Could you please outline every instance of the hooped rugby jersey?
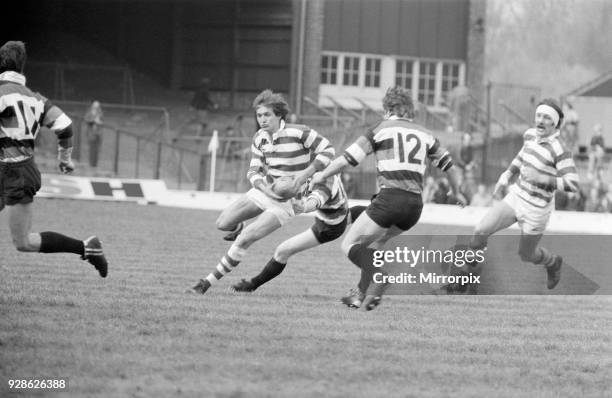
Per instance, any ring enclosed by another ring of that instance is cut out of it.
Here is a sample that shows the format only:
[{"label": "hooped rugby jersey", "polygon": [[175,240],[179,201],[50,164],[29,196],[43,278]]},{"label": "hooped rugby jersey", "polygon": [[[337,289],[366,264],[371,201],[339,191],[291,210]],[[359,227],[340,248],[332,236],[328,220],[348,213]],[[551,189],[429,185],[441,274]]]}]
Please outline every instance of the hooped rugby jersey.
[{"label": "hooped rugby jersey", "polygon": [[348,203],[348,199],[339,175],[335,175],[326,179],[324,183],[314,185],[312,191],[306,193],[306,197],[315,199],[318,203],[318,208],[314,216],[329,225],[336,225],[342,222],[348,214],[349,208]]},{"label": "hooped rugby jersey", "polygon": [[14,71],[6,71],[0,75],[0,162],[18,162],[30,158],[34,155],[34,141],[42,125],[56,132],[59,138],[69,138],[72,134],[71,130],[64,131],[72,122],[59,108],[55,106],[43,96],[30,90],[25,85],[26,77]]},{"label": "hooped rugby jersey", "polygon": [[331,161],[336,153],[328,140],[315,131],[304,125],[286,124],[281,120],[279,131],[271,134],[262,129],[256,132],[251,147],[252,156],[247,176],[253,187],[257,180],[269,177],[273,180],[283,176],[291,176],[306,169],[312,163],[317,171],[324,169]]},{"label": "hooped rugby jersey", "polygon": [[[509,188],[520,197],[529,203],[537,207],[546,207],[552,203],[555,190],[560,190],[568,192],[578,192],[579,186],[579,179],[572,154],[564,145],[560,139],[560,133],[557,132],[548,137],[539,137],[535,128],[530,128],[524,134],[524,142],[523,146],[508,168],[509,172],[514,175],[518,175],[516,182]],[[522,166],[528,166],[536,169],[539,173],[551,177],[551,184],[534,184],[525,180],[520,172]]]},{"label": "hooped rugby jersey", "polygon": [[344,156],[350,165],[355,166],[364,160],[369,153],[374,153],[377,170],[377,181],[380,188],[395,188],[421,194],[423,189],[423,181],[428,159],[437,167],[446,172],[453,164],[451,155],[428,130],[410,120],[393,116],[381,122],[344,151]]}]

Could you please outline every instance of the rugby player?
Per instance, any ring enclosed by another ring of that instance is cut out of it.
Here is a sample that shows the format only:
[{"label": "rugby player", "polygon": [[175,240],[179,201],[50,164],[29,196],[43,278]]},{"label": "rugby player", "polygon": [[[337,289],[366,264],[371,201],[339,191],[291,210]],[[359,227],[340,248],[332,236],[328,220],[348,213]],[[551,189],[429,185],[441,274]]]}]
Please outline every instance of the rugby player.
[{"label": "rugby player", "polygon": [[243,279],[232,287],[237,292],[252,292],[260,286],[278,276],[285,268],[289,258],[295,254],[337,239],[343,234],[349,221],[350,215],[348,204],[348,199],[339,176],[334,176],[323,183],[315,185],[311,191],[306,193],[305,197],[301,198],[294,202],[294,210],[298,213],[306,213],[315,211],[315,221],[311,228],[284,241],[276,248],[272,257],[259,274],[249,280]]},{"label": "rugby player", "polygon": [[[252,244],[270,234],[284,224],[295,215],[291,202],[276,194],[272,189],[273,182],[280,177],[289,176],[294,177],[294,194],[317,171],[321,170],[329,164],[335,153],[329,141],[305,125],[286,124],[285,119],[289,111],[287,103],[281,95],[265,89],[254,99],[253,106],[259,130],[255,133],[251,147],[252,157],[247,176],[252,185],[251,189],[226,208],[216,221],[217,228],[232,233],[226,239],[236,239],[232,245],[216,266],[214,271],[188,290],[187,292],[203,294],[215,283],[239,264]],[[244,221],[257,217],[249,226],[243,227]]]},{"label": "rugby player", "polygon": [[72,145],[72,123],[69,117],[43,96],[30,90],[25,84],[26,78],[23,73],[26,59],[25,43],[18,41],[8,41],[0,49],[0,212],[6,206],[8,211],[9,227],[13,242],[18,251],[49,253],[64,252],[77,254],[94,266],[102,277],[107,277],[108,266],[99,240],[96,236],[92,236],[83,241],[50,231],[37,233],[31,231],[33,198],[41,186],[41,176],[34,160],[34,143],[42,125],[46,127],[57,134],[59,170],[66,175],[74,170],[74,165],[71,159]]},{"label": "rugby player", "polygon": [[560,282],[563,257],[554,254],[539,245],[554,206],[554,191],[579,192],[579,180],[575,164],[571,153],[561,141],[559,129],[562,125],[564,116],[560,106],[552,99],[544,99],[537,106],[535,112],[535,127],[527,130],[524,134],[524,144],[507,169],[500,176],[493,192],[498,197],[508,189],[506,196],[494,205],[477,225],[470,243],[470,248],[479,249],[486,247],[489,236],[517,222],[522,232],[518,250],[521,260],[544,266],[547,272],[547,288],[552,289]]},{"label": "rugby player", "polygon": [[388,88],[383,100],[384,120],[377,125],[345,150],[344,154],[332,161],[326,169],[313,175],[310,184],[314,186],[333,175],[338,174],[349,165],[356,166],[370,154],[375,153],[377,168],[377,180],[380,190],[372,202],[353,224],[342,242],[342,249],[351,261],[361,269],[361,279],[356,289],[352,289],[348,296],[342,298],[343,303],[351,307],[361,307],[370,311],[380,304],[386,284],[375,284],[368,290],[374,272],[373,257],[374,248],[382,248],[387,241],[414,226],[419,220],[423,205],[422,199],[423,181],[428,159],[441,170],[447,172],[454,195],[462,206],[466,204],[466,199],[460,192],[457,184],[458,176],[449,153],[429,131],[414,122],[415,112],[410,92],[400,87]]}]

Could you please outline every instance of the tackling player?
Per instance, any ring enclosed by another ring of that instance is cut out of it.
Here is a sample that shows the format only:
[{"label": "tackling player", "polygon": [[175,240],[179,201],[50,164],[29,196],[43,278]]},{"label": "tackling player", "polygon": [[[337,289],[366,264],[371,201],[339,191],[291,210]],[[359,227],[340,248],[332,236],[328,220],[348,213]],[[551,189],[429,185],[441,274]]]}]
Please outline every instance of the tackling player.
[{"label": "tackling player", "polygon": [[[314,172],[321,170],[329,164],[335,153],[329,141],[307,126],[286,124],[285,119],[289,111],[287,103],[281,95],[265,89],[255,98],[253,105],[259,130],[255,134],[251,148],[252,157],[247,176],[253,187],[222,212],[216,223],[218,229],[231,232],[225,239],[235,241],[216,266],[214,271],[188,290],[188,292],[203,294],[216,282],[238,265],[251,245],[279,228],[295,215],[291,202],[276,194],[272,189],[273,180],[286,176],[294,177],[293,196]],[[255,220],[243,229],[244,221],[256,217]]]},{"label": "tackling player", "polygon": [[278,276],[285,268],[289,258],[298,253],[334,240],[340,237],[344,232],[349,221],[348,199],[339,176],[334,176],[323,183],[315,185],[311,191],[293,204],[297,212],[309,213],[316,210],[315,221],[311,228],[282,242],[275,250],[274,255],[259,274],[249,280],[243,279],[233,286],[234,290],[241,292],[252,292],[260,286]]},{"label": "tackling player", "polygon": [[353,224],[342,243],[342,249],[351,261],[361,269],[361,277],[357,289],[353,289],[342,301],[350,307],[362,307],[366,310],[372,310],[379,304],[386,285],[378,284],[368,290],[374,271],[372,259],[374,250],[370,245],[380,248],[390,239],[413,227],[419,220],[423,205],[422,198],[423,180],[428,158],[439,168],[447,173],[455,196],[461,205],[465,205],[466,201],[457,184],[457,177],[450,154],[428,130],[413,122],[415,112],[410,92],[400,87],[395,87],[387,90],[382,102],[385,113],[384,120],[346,149],[343,156],[337,158],[324,170],[313,175],[311,184],[317,184],[329,177],[339,173],[349,165],[356,166],[373,152],[376,158],[378,184],[381,189],[372,202]]},{"label": "tackling player", "polygon": [[538,105],[535,111],[535,127],[527,130],[524,134],[524,144],[505,172],[500,175],[493,194],[499,196],[513,180],[517,180],[509,187],[507,195],[492,208],[477,225],[469,246],[478,250],[486,247],[489,236],[518,222],[521,232],[519,250],[520,260],[544,266],[547,272],[547,288],[552,289],[559,283],[561,275],[562,257],[554,254],[539,245],[554,206],[554,191],[559,190],[570,192],[578,192],[579,180],[572,154],[561,141],[559,129],[562,124],[564,115],[558,104],[553,99],[544,99]]},{"label": "tackling player", "polygon": [[34,161],[34,147],[35,139],[42,125],[54,131],[58,139],[58,154],[60,171],[65,174],[72,172],[75,167],[71,159],[72,145],[72,123],[68,116],[44,97],[26,87],[26,79],[23,74],[26,58],[25,43],[18,41],[8,41],[0,49],[0,211],[6,206],[8,211],[9,227],[13,242],[18,251],[47,253],[66,252],[77,254],[94,266],[102,277],[107,276],[107,262],[103,254],[101,243],[97,237],[93,236],[83,241],[54,232],[46,232],[36,233],[31,231],[33,198],[41,186],[41,175]]}]

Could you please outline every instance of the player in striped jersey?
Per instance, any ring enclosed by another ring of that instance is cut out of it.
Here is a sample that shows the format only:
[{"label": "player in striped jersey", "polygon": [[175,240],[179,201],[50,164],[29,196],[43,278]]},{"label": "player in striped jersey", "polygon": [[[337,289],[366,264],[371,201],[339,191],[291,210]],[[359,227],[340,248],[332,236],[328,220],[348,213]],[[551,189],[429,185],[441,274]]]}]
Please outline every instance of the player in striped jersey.
[{"label": "player in striped jersey", "polygon": [[32,205],[35,194],[41,188],[41,175],[34,161],[34,143],[42,125],[55,132],[58,139],[59,168],[62,173],[70,173],[75,168],[71,159],[72,143],[72,123],[69,117],[40,94],[33,92],[25,85],[26,79],[23,74],[26,58],[25,43],[18,41],[8,41],[0,49],[0,212],[6,205],[9,215],[9,226],[13,242],[18,251],[50,253],[64,252],[77,254],[94,266],[102,277],[107,276],[107,265],[99,239],[93,236],[83,241],[50,231],[38,233],[31,232],[32,220]]},{"label": "player in striped jersey", "polygon": [[515,178],[516,180],[509,188],[506,196],[489,211],[476,227],[470,245],[474,250],[486,247],[489,236],[518,222],[522,232],[519,247],[520,260],[544,266],[547,272],[547,288],[552,289],[558,284],[561,275],[562,257],[553,254],[539,244],[554,206],[554,194],[556,190],[578,193],[579,183],[576,167],[571,153],[562,143],[559,130],[562,125],[564,115],[559,105],[553,99],[544,99],[538,105],[535,112],[535,127],[527,130],[524,134],[524,144],[505,172],[501,174],[493,192],[498,197]]},{"label": "player in striped jersey", "polygon": [[337,239],[343,234],[349,221],[348,199],[339,176],[333,176],[321,184],[316,184],[310,192],[306,191],[304,197],[298,199],[293,203],[296,213],[306,213],[315,211],[315,221],[311,228],[282,242],[275,250],[274,255],[259,274],[249,280],[243,279],[233,286],[234,290],[241,292],[251,292],[277,276],[284,270],[289,258],[295,254]]},{"label": "player in striped jersey", "polygon": [[382,189],[351,227],[342,244],[342,249],[349,259],[361,269],[361,278],[357,288],[341,301],[351,307],[358,307],[363,303],[363,309],[370,310],[379,305],[385,285],[374,285],[368,290],[374,272],[373,261],[373,249],[370,245],[380,248],[390,239],[409,229],[415,225],[420,217],[423,205],[422,199],[423,179],[428,159],[436,166],[447,173],[454,193],[461,205],[465,205],[466,201],[457,184],[458,178],[450,154],[428,130],[412,121],[415,114],[410,92],[399,87],[395,87],[388,90],[383,100],[384,120],[346,149],[343,156],[336,158],[324,171],[314,174],[310,184],[316,184],[327,178],[340,172],[349,165],[356,166],[369,155],[373,153],[376,159],[378,185]]},{"label": "player in striped jersey", "polygon": [[[203,294],[216,282],[238,265],[251,245],[279,228],[295,215],[291,201],[285,200],[273,191],[272,186],[276,179],[283,176],[290,176],[294,178],[294,195],[313,173],[322,169],[329,164],[335,153],[329,141],[307,126],[286,124],[285,119],[288,113],[288,105],[282,96],[269,90],[265,90],[255,98],[253,105],[259,130],[255,134],[251,148],[252,157],[247,176],[253,187],[248,192],[226,208],[217,220],[217,229],[231,232],[225,239],[235,241],[217,265],[214,271],[187,291]],[[243,229],[244,221],[258,217]]]}]

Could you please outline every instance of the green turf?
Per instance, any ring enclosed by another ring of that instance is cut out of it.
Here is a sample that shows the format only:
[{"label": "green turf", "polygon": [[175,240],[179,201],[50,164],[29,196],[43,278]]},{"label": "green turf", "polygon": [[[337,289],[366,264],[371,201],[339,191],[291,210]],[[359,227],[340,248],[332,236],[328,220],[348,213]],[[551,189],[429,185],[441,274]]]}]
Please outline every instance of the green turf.
[{"label": "green turf", "polygon": [[[316,396],[337,397],[560,397],[607,396],[612,389],[612,296],[388,296],[377,310],[369,313],[347,309],[337,301],[354,283],[358,272],[341,254],[338,241],[296,256],[281,276],[250,295],[230,292],[229,285],[260,270],[284,236],[306,229],[312,220],[300,217],[269,238],[253,246],[246,261],[204,296],[188,296],[182,291],[211,270],[228,246],[214,226],[215,212],[108,203],[37,199],[35,203],[34,230],[54,230],[83,238],[94,231],[101,237],[111,266],[108,279],[100,279],[94,269],[74,255],[18,254],[10,244],[6,211],[0,212],[0,396],[6,396],[8,378],[69,377],[70,391],[49,396],[100,397],[312,397]],[[8,396],[30,396],[25,392]]]}]

